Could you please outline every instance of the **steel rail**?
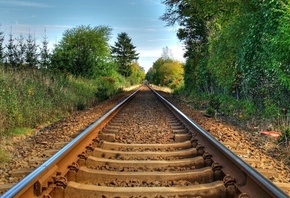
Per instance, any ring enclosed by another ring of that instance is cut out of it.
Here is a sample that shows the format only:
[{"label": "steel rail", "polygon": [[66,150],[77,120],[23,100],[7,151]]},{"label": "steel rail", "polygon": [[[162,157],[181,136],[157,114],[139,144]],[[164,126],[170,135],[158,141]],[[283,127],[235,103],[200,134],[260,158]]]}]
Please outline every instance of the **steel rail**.
[{"label": "steel rail", "polygon": [[207,132],[178,109],[167,100],[154,90],[150,87],[149,87],[154,93],[175,115],[178,118],[185,124],[187,128],[196,133],[199,144],[200,143],[204,146],[206,151],[213,154],[212,159],[222,165],[222,171],[226,174],[230,174],[236,181],[236,186],[241,192],[245,193],[251,197],[260,198],[285,198],[289,197],[288,195],[249,165],[223,145],[214,138]]},{"label": "steel rail", "polygon": [[[63,159],[72,149],[76,149],[82,141],[88,137],[95,129],[99,127],[103,127],[105,121],[114,116],[127,102],[131,100],[140,89],[137,90],[109,111],[99,119],[92,124],[82,132],[74,139],[66,145],[54,155],[18,183],[1,196],[1,198],[6,198],[27,197],[34,193],[34,184],[37,182],[38,178],[48,173],[53,166],[60,166],[59,163],[62,163]],[[66,164],[64,168],[68,168]],[[69,159],[73,162],[75,160]],[[80,149],[85,149],[84,147]],[[37,197],[37,195],[34,196]]]}]

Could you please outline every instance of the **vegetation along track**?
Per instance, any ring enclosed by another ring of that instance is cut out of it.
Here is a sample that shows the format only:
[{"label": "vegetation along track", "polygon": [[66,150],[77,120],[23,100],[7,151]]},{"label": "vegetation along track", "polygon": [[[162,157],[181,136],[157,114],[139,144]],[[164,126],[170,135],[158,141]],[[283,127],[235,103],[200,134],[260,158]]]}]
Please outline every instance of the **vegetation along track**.
[{"label": "vegetation along track", "polygon": [[226,197],[286,197],[288,196],[222,145],[168,102],[164,101],[162,106],[162,97],[155,92],[151,92],[148,87],[142,86],[141,88],[102,117],[84,131],[38,168],[2,196],[5,197],[70,197],[74,198],[89,197]]}]

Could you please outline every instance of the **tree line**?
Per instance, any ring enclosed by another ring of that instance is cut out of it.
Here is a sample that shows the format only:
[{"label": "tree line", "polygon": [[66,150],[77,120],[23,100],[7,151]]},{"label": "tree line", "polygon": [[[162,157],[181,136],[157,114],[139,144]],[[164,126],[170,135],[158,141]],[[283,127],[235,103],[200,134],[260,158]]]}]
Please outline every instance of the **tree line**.
[{"label": "tree line", "polygon": [[0,62],[6,67],[17,69],[29,68],[36,69],[44,69],[52,71],[59,71],[63,73],[69,73],[75,76],[79,76],[87,78],[97,78],[103,76],[111,77],[113,79],[124,79],[132,84],[143,82],[142,81],[145,76],[144,70],[137,61],[139,57],[136,49],[127,33],[123,32],[118,34],[117,41],[114,46],[110,46],[109,43],[112,29],[106,26],[98,26],[94,27],[82,25],[66,30],[63,34],[62,40],[55,45],[53,50],[48,48],[49,41],[45,35],[40,47],[37,43],[35,37],[31,32],[25,37],[21,33],[18,37],[14,37],[11,27],[8,43],[4,44],[4,32],[0,30]]},{"label": "tree line", "polygon": [[209,96],[218,109],[230,114],[235,114],[242,118],[255,115],[261,118],[278,118],[285,117],[290,108],[289,98],[290,92],[290,24],[290,6],[289,1],[283,0],[269,0],[265,1],[255,0],[232,0],[228,1],[200,0],[162,0],[166,7],[166,11],[161,18],[170,26],[176,24],[180,25],[176,36],[185,44],[186,50],[186,62],[184,66],[184,91],[189,94],[194,95],[203,94]]}]

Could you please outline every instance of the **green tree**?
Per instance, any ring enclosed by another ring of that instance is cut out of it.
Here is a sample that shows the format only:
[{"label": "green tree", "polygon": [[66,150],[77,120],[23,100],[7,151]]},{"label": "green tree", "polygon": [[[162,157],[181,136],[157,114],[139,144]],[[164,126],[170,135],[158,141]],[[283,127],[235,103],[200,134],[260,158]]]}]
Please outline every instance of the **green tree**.
[{"label": "green tree", "polygon": [[153,83],[154,81],[154,75],[155,71],[153,67],[149,68],[149,69],[146,74],[145,78],[149,83]]},{"label": "green tree", "polygon": [[169,58],[170,56],[170,50],[167,48],[163,48],[163,52],[161,57],[154,62],[152,67],[149,70],[146,75],[146,79],[151,83],[158,85],[165,86],[167,86],[174,89],[175,88],[183,82],[183,78],[184,70],[183,65],[182,63],[171,58]]},{"label": "green tree", "polygon": [[131,74],[129,78],[130,84],[132,84],[133,85],[142,83],[142,81],[143,81],[145,77],[145,73],[143,68],[137,63],[139,62],[133,62],[131,68],[132,73]]},{"label": "green tree", "polygon": [[137,60],[138,60],[138,52],[137,54],[135,48],[137,47],[133,45],[130,37],[125,32],[121,32],[123,33],[118,34],[117,40],[119,41],[115,42],[115,46],[111,46],[111,53],[113,57],[114,57],[118,64],[118,72],[122,75],[126,77],[129,77],[132,73],[132,63]]},{"label": "green tree", "polygon": [[25,40],[22,34],[19,34],[21,35],[17,38],[16,39],[17,42],[15,46],[14,51],[13,53],[15,58],[17,67],[20,68],[22,66],[24,66],[26,57],[27,44],[26,46]]},{"label": "green tree", "polygon": [[178,24],[180,28],[177,33],[178,38],[184,42],[186,50],[186,63],[184,67],[185,72],[184,76],[185,88],[191,92],[205,92],[208,94],[221,94],[243,100],[244,99],[253,103],[258,110],[262,112],[269,107],[286,108],[290,108],[287,98],[290,92],[289,67],[290,58],[289,37],[289,21],[290,1],[277,1],[271,0],[267,1],[251,0],[246,1],[238,0],[222,1],[206,0],[164,0],[163,2],[167,8],[165,13],[162,17],[169,25]]},{"label": "green tree", "polygon": [[51,63],[50,59],[51,55],[48,48],[48,39],[46,35],[46,31],[45,29],[45,34],[43,38],[42,45],[40,53],[40,67],[46,69],[50,67],[50,63]]},{"label": "green tree", "polygon": [[[210,81],[210,76],[206,75],[199,75],[198,71],[205,71],[204,64],[208,57],[207,49],[208,37],[207,21],[211,18],[210,14],[205,12],[205,10],[199,8],[202,8],[202,3],[209,4],[208,2],[197,1],[179,0],[164,0],[163,2],[166,6],[166,11],[161,19],[167,22],[167,25],[173,25],[177,23],[179,26],[177,33],[178,38],[184,43],[185,47],[185,55],[184,55],[187,59],[184,69],[185,73],[184,78],[185,87],[192,91],[197,91],[198,84],[203,84],[204,81]],[[216,5],[216,2],[212,3]],[[198,67],[203,67],[202,69]]]},{"label": "green tree", "polygon": [[8,64],[12,67],[16,67],[17,65],[17,61],[15,55],[16,47],[14,43],[13,33],[12,32],[12,27],[9,35],[9,37],[8,44],[6,46],[7,50],[5,54],[6,60],[6,64]]},{"label": "green tree", "polygon": [[179,85],[183,80],[183,76],[184,72],[182,64],[178,61],[173,60],[172,62],[168,62],[163,64],[159,69],[160,69],[160,74],[162,77],[161,85],[164,86],[168,86],[173,89],[179,86]]},{"label": "green tree", "polygon": [[27,66],[31,68],[35,68],[36,67],[38,62],[38,58],[39,54],[38,55],[37,50],[38,46],[36,45],[36,41],[33,37],[31,33],[29,33],[27,38],[26,40],[26,44],[25,59]]},{"label": "green tree", "polygon": [[86,77],[94,77],[94,75],[99,75],[96,71],[101,69],[98,67],[103,67],[104,60],[110,56],[110,50],[108,42],[111,34],[111,28],[104,26],[98,26],[93,28],[89,26],[82,25],[71,29],[66,30],[61,41],[59,43],[55,48],[51,59],[52,63],[50,68],[69,72],[76,76],[80,75]]},{"label": "green tree", "polygon": [[[4,48],[3,44],[4,40],[4,32],[2,31],[0,31],[0,63],[3,63],[4,59]],[[0,26],[1,28],[1,23]]]}]

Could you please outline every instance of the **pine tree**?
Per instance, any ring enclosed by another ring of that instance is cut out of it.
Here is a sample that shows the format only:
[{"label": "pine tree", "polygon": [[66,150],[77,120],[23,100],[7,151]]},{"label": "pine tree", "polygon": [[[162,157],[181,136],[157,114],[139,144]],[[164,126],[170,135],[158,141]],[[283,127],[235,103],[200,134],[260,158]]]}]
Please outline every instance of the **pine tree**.
[{"label": "pine tree", "polygon": [[16,67],[17,63],[15,56],[16,46],[14,44],[14,40],[12,31],[12,27],[11,26],[11,31],[10,31],[8,44],[6,46],[7,50],[5,54],[6,58],[6,62],[8,65],[9,63],[11,67]]},{"label": "pine tree", "polygon": [[49,43],[47,39],[46,33],[46,29],[45,32],[45,34],[43,38],[41,51],[40,54],[40,66],[41,68],[45,68],[45,69],[49,68],[50,64],[50,55],[51,57],[48,47],[48,43]]},{"label": "pine tree", "polygon": [[15,45],[14,46],[13,52],[16,63],[16,66],[19,67],[24,66],[26,60],[24,59],[26,59],[25,54],[26,56],[26,48],[27,48],[24,37],[22,36],[24,35],[20,35],[19,38],[16,38],[17,44]]},{"label": "pine tree", "polygon": [[33,38],[31,33],[29,33],[28,36],[27,41],[26,39],[27,47],[25,55],[26,59],[26,64],[27,62],[28,67],[33,68],[37,66],[38,59],[37,48],[38,46],[36,44],[35,38]]},{"label": "pine tree", "polygon": [[111,49],[111,53],[112,55],[116,60],[118,64],[118,72],[122,75],[126,77],[130,76],[132,73],[132,63],[137,60],[138,60],[139,56],[138,58],[139,53],[136,53],[135,47],[131,42],[131,37],[130,39],[126,32],[121,32],[123,33],[118,34],[118,42],[115,42],[115,46],[112,46]]},{"label": "pine tree", "polygon": [[[4,39],[4,32],[2,31],[0,31],[0,63],[3,63],[4,57],[4,49],[3,45]],[[0,26],[1,28],[1,23]]]}]

